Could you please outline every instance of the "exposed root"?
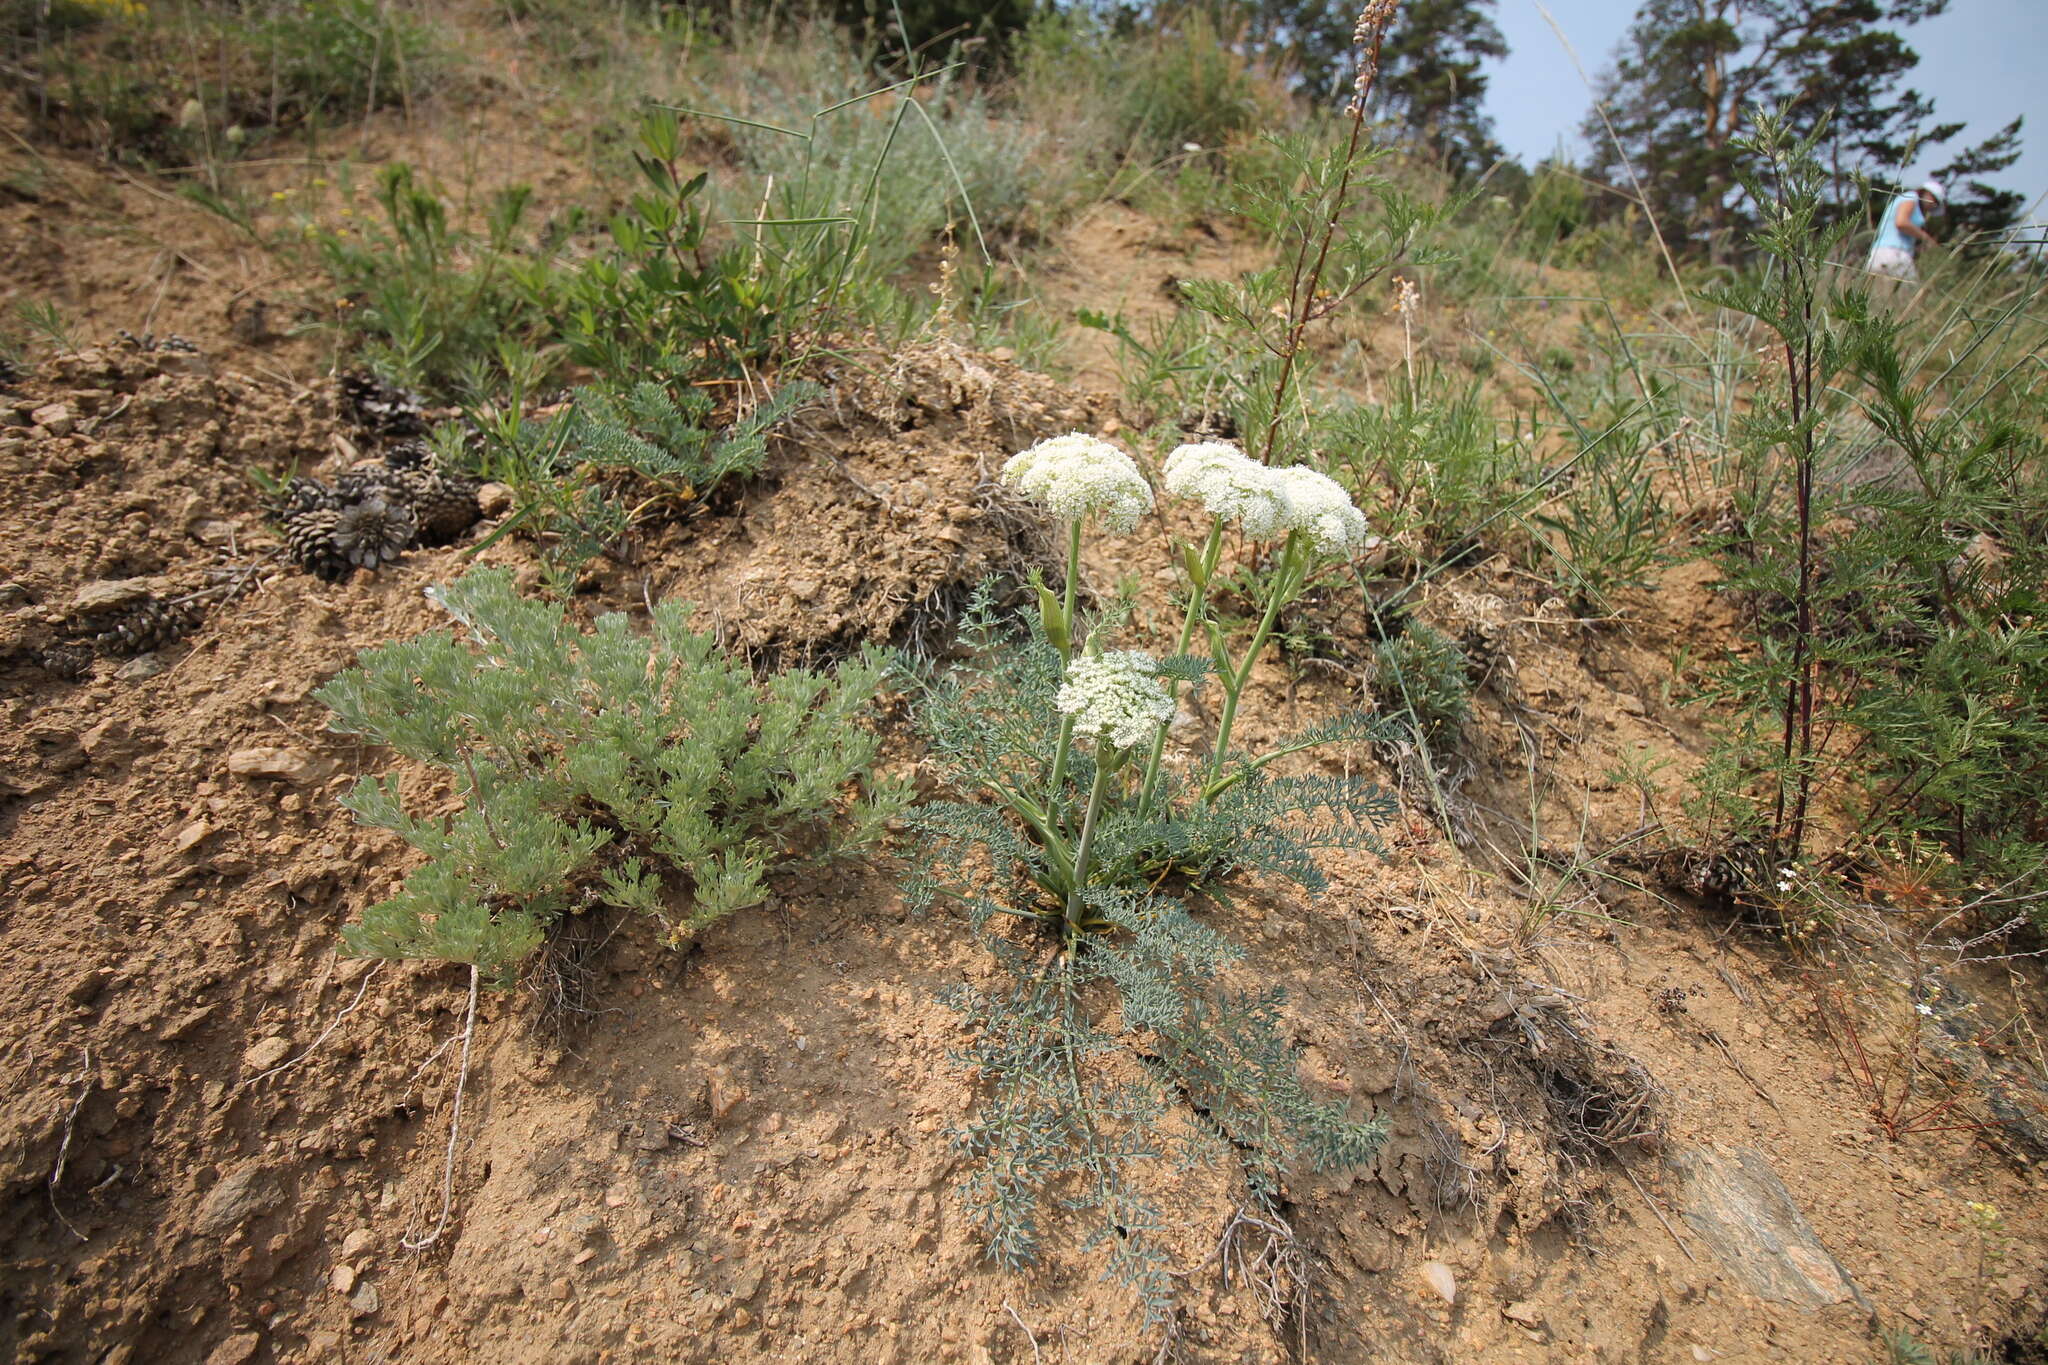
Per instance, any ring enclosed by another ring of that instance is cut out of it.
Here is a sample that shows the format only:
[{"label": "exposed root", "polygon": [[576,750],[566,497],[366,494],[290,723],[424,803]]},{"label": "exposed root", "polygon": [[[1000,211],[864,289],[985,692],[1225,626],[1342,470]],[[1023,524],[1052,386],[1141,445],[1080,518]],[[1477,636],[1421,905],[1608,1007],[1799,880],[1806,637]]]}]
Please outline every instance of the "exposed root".
[{"label": "exposed root", "polygon": [[625,919],[595,904],[579,913],[560,916],[526,981],[539,1003],[532,1022],[533,1033],[564,1043],[583,1024],[602,1011],[595,1001],[596,962]]},{"label": "exposed root", "polygon": [[1559,1156],[1568,1164],[1583,1165],[1602,1155],[1619,1159],[1636,1151],[1653,1152],[1661,1147],[1665,1129],[1657,1108],[1662,1089],[1641,1065],[1610,1042],[1595,1039],[1562,999],[1550,993],[1524,994],[1511,1013],[1488,1035],[1492,1045],[1535,1081],[1550,1120]]},{"label": "exposed root", "polygon": [[453,1104],[449,1139],[447,1144],[442,1182],[442,1206],[433,1230],[423,1239],[401,1239],[401,1245],[409,1250],[422,1250],[436,1242],[445,1230],[451,1213],[454,1173],[460,1132],[462,1108],[468,1079],[480,980],[479,970],[473,964],[470,969],[467,1009],[459,1071]]},{"label": "exposed root", "polygon": [[365,974],[351,1002],[337,1013],[317,1038],[298,1054],[275,1066],[239,1082],[224,1095],[219,1103],[223,1105],[245,1089],[300,1065],[313,1055],[337,1029],[343,1020],[360,1006],[371,983],[384,965],[381,961],[373,964]]},{"label": "exposed root", "polygon": [[94,1086],[91,1052],[88,1046],[83,1049],[80,1089],[66,1116],[59,1149],[47,1183],[47,1192],[53,1214],[61,1225],[82,1243],[88,1240],[63,1213],[57,1202],[57,1190],[63,1178],[79,1112]]}]

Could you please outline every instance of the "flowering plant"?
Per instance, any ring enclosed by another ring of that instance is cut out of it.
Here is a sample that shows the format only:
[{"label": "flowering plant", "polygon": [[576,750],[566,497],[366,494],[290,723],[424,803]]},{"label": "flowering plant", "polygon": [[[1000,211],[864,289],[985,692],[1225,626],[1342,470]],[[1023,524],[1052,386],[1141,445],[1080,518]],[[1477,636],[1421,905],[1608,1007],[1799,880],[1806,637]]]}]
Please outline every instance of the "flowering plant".
[{"label": "flowering plant", "polygon": [[[1270,766],[1282,756],[1364,731],[1363,717],[1339,717],[1251,756],[1231,747],[1234,719],[1278,614],[1316,566],[1364,544],[1366,521],[1337,484],[1308,467],[1268,468],[1225,443],[1186,444],[1170,454],[1162,471],[1165,492],[1200,502],[1209,519],[1201,544],[1175,547],[1187,583],[1177,647],[1165,657],[1104,646],[1124,612],[1081,613],[1077,588],[1084,526],[1126,533],[1153,504],[1153,492],[1128,454],[1092,436],[1066,435],[1031,447],[1006,464],[1003,479],[1067,524],[1064,582],[1038,586],[1037,630],[1004,640],[987,592],[969,615],[969,638],[981,647],[978,665],[934,684],[918,714],[935,759],[956,787],[991,799],[928,802],[914,816],[926,857],[909,882],[914,904],[954,899],[1020,983],[1010,992],[959,991],[956,1002],[978,1027],[971,1057],[993,1086],[982,1116],[956,1136],[981,1162],[966,1191],[1000,1259],[1022,1263],[1036,1251],[1035,1208],[1064,1173],[1118,1229],[1114,1269],[1162,1313],[1169,1281],[1153,1214],[1125,1167],[1155,1148],[1154,1128],[1177,1103],[1196,1103],[1221,1152],[1235,1152],[1258,1199],[1277,1201],[1284,1160],[1299,1154],[1315,1164],[1350,1164],[1370,1156],[1382,1131],[1308,1095],[1277,1019],[1277,992],[1231,993],[1219,977],[1242,951],[1191,911],[1198,899],[1227,904],[1226,880],[1259,870],[1320,890],[1317,848],[1378,845],[1373,831],[1393,810],[1383,793],[1351,779],[1274,776]],[[1261,619],[1248,640],[1234,640],[1206,598],[1231,526],[1271,554]],[[1218,730],[1178,765],[1165,760],[1182,693],[1214,675],[1224,694]],[[1089,1060],[1126,1047],[1141,1034],[1152,1089],[1112,1094],[1086,1078]],[[1116,1009],[1101,1014],[1104,997],[1084,990],[1093,981],[1113,987]]]}]

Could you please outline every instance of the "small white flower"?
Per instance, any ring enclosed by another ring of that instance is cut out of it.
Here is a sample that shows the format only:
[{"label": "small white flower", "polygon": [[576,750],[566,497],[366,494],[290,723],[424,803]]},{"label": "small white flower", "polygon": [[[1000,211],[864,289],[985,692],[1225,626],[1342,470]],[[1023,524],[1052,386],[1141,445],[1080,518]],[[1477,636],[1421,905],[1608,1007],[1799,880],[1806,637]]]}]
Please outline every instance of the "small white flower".
[{"label": "small white flower", "polygon": [[1109,528],[1127,532],[1152,504],[1152,492],[1131,457],[1109,443],[1078,432],[1043,440],[1006,461],[1000,477],[1063,521],[1078,521],[1098,512]]},{"label": "small white flower", "polygon": [[1158,686],[1156,662],[1147,654],[1135,651],[1111,651],[1098,656],[1079,656],[1067,665],[1066,679],[1055,699],[1057,710],[1073,717],[1076,737],[1105,740],[1120,749],[1130,749],[1150,740],[1159,727],[1174,717],[1174,701]]},{"label": "small white flower", "polygon": [[1235,446],[1216,441],[1182,445],[1170,454],[1163,467],[1163,481],[1169,493],[1201,500],[1212,515],[1238,523],[1246,535],[1261,540],[1283,536],[1291,526],[1292,509],[1285,488],[1274,470],[1251,459]]},{"label": "small white flower", "polygon": [[1923,1003],[1915,1005],[1916,1012],[1924,1016],[1932,1016],[1934,1011],[1930,1005]]},{"label": "small white flower", "polygon": [[1294,466],[1273,471],[1283,490],[1290,507],[1287,529],[1300,531],[1322,554],[1347,555],[1363,547],[1368,535],[1367,523],[1343,487],[1327,476],[1305,466]]}]

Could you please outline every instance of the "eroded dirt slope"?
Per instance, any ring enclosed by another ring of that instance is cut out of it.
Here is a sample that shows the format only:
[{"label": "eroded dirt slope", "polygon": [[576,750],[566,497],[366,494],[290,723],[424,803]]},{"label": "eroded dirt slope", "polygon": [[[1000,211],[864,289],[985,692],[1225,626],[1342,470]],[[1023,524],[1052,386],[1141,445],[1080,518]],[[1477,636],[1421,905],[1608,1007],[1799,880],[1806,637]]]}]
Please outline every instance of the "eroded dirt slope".
[{"label": "eroded dirt slope", "polygon": [[[331,586],[283,566],[244,467],[337,471],[365,451],[312,355],[199,330],[198,355],[113,345],[112,327],[148,330],[116,240],[81,275],[97,349],[47,362],[0,391],[0,642],[0,1343],[16,1358],[91,1361],[561,1360],[1138,1361],[1161,1344],[1066,1228],[1031,1275],[989,1265],[953,1191],[963,1172],[945,1131],[976,1099],[942,988],[991,970],[957,922],[907,915],[889,865],[803,879],[678,957],[633,924],[590,925],[589,1018],[563,1036],[532,1031],[533,998],[486,998],[476,1029],[448,1223],[430,1248],[407,1248],[437,1228],[466,997],[460,971],[340,959],[337,929],[411,865],[391,837],[354,827],[334,795],[385,758],[329,735],[311,692],[366,646],[444,624],[424,597],[485,534]],[[1264,1244],[1230,1221],[1244,1194],[1217,1172],[1159,1175],[1186,1294],[1177,1346],[1186,1360],[1588,1361],[1872,1360],[1871,1315],[1938,1343],[2031,1330],[2048,1244],[2040,1153],[1963,1130],[1884,1140],[1818,1021],[1802,963],[1776,942],[1700,908],[1597,882],[1598,912],[1534,927],[1488,846],[1526,812],[1526,754],[1539,761],[1544,823],[1559,846],[1605,847],[1661,812],[1614,770],[1668,759],[1667,796],[1699,754],[1699,722],[1662,695],[1678,647],[1725,639],[1731,622],[1695,567],[1627,603],[1625,623],[1587,624],[1558,609],[1550,586],[1481,562],[1418,608],[1469,647],[1483,677],[1449,840],[1412,780],[1387,855],[1335,858],[1325,897],[1253,893],[1232,914],[1245,980],[1284,984],[1305,1068],[1357,1111],[1391,1115],[1396,1136],[1369,1169],[1291,1186],[1289,1218],[1317,1268],[1305,1338],[1263,1316],[1260,1280],[1229,1276]],[[745,494],[597,573],[579,612],[684,596],[753,658],[828,658],[870,637],[936,644],[968,585],[1043,552],[1034,526],[988,487],[996,462],[1035,437],[1112,420],[1109,403],[938,342],[835,373]],[[1358,699],[1361,660],[1260,676],[1245,738],[1284,731]],[[1133,576],[1158,615],[1163,519],[1089,563],[1099,587]],[[178,610],[179,637],[96,643],[144,597]],[[2041,983],[2021,974],[1968,980],[1998,1019],[2024,1019]],[[1398,785],[1413,775],[1398,755],[1353,749],[1326,761]],[[1129,279],[1229,264],[1155,257],[1134,229]],[[226,316],[202,277],[158,318]],[[1989,1258],[1966,1204],[1996,1205],[2006,1238]],[[481,558],[531,570],[531,548],[507,538]],[[915,764],[900,710],[891,713],[892,762]]]}]

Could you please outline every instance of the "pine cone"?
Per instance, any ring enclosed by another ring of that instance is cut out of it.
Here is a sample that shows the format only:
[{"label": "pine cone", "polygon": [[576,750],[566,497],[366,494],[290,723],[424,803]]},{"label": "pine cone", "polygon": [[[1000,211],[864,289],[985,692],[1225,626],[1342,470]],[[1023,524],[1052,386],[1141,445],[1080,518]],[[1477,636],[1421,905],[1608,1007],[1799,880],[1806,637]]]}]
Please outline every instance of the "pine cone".
[{"label": "pine cone", "polygon": [[116,613],[90,620],[85,627],[92,635],[94,644],[103,655],[125,657],[146,653],[173,642],[183,634],[189,623],[184,613],[152,597],[146,597]]},{"label": "pine cone", "polygon": [[385,451],[382,458],[390,468],[404,472],[433,469],[435,464],[433,451],[426,441],[414,438],[401,441]]},{"label": "pine cone", "polygon": [[304,476],[293,476],[284,487],[275,502],[274,516],[280,523],[299,513],[320,509],[338,510],[342,502],[334,490],[320,480]]},{"label": "pine cone", "polygon": [[138,352],[196,355],[200,349],[191,340],[177,334],[169,334],[160,338],[151,333],[144,333],[139,337],[123,328],[118,333],[119,344]]},{"label": "pine cone", "polygon": [[83,677],[90,671],[93,655],[91,647],[84,642],[74,641],[50,645],[42,650],[38,660],[42,668],[51,675],[64,680],[76,680]]},{"label": "pine cone", "polygon": [[373,495],[339,512],[332,537],[336,548],[349,563],[357,567],[373,569],[397,559],[415,540],[416,525],[411,509],[401,501],[390,500],[380,495]]},{"label": "pine cone", "polygon": [[340,546],[337,535],[342,512],[334,508],[320,507],[290,515],[283,520],[287,558],[324,581],[337,582],[347,577],[352,567]]},{"label": "pine cone", "polygon": [[467,479],[422,469],[405,472],[405,479],[416,524],[418,544],[430,546],[446,545],[456,540],[480,519],[481,514],[476,495],[477,484]]},{"label": "pine cone", "polygon": [[402,472],[385,464],[365,462],[343,473],[335,484],[336,506],[342,507],[380,497],[387,502],[409,503],[413,494]]},{"label": "pine cone", "polygon": [[417,395],[391,385],[366,372],[354,371],[340,375],[339,391],[343,416],[360,429],[383,440],[399,440],[423,436],[426,430],[422,401]]}]

